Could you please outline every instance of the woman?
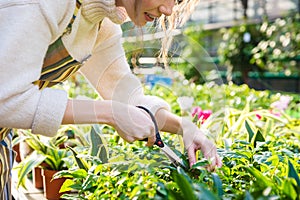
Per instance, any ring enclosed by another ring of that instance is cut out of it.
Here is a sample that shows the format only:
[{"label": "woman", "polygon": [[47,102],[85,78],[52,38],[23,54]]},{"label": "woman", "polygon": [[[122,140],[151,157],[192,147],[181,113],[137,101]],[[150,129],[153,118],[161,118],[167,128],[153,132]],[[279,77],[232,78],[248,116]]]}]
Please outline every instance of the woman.
[{"label": "woman", "polygon": [[[217,166],[221,166],[221,161],[216,152],[216,148],[194,124],[169,112],[169,105],[157,97],[144,95],[139,80],[131,73],[124,54],[120,40],[122,35],[119,24],[125,21],[127,16],[139,27],[160,17],[169,16],[169,19],[174,19],[194,4],[195,0],[183,0],[180,7],[172,0],[82,0],[82,2],[78,0],[6,0],[0,2],[0,108],[1,146],[0,150],[1,166],[1,177],[0,186],[2,199],[9,199],[9,168],[11,164],[10,146],[11,128],[32,129],[32,133],[50,136],[54,136],[61,124],[83,124],[102,123],[112,125],[124,140],[130,142],[147,138],[147,145],[152,146],[155,141],[154,125],[148,114],[135,106],[143,106],[149,109],[155,116],[161,130],[182,135],[191,165],[195,162],[195,152],[200,149],[207,158],[212,160],[207,170],[212,170]],[[67,92],[51,88],[51,86],[63,81],[78,70],[82,73],[104,100],[76,100],[68,98]],[[176,8],[177,12],[171,13]]]}]

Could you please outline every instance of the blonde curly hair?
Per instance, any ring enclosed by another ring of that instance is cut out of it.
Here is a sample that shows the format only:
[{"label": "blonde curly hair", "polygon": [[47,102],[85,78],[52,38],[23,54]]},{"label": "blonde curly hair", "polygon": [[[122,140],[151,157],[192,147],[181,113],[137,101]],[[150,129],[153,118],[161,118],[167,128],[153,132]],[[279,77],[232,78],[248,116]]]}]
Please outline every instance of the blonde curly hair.
[{"label": "blonde curly hair", "polygon": [[172,32],[174,29],[182,27],[190,17],[195,8],[200,1],[201,0],[176,0],[176,5],[174,6],[172,15],[168,16],[161,16],[159,20],[159,26],[164,30],[165,34],[164,38],[162,40],[162,46],[160,54],[160,57],[163,58],[165,65],[167,65],[167,61],[168,53],[170,47],[173,39]]}]

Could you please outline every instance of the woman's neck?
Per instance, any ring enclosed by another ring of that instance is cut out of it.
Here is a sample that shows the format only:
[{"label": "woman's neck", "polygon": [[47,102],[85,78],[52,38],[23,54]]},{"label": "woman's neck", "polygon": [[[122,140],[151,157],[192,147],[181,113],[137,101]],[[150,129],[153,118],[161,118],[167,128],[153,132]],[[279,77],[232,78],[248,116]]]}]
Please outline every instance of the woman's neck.
[{"label": "woman's neck", "polygon": [[121,0],[115,0],[116,4],[116,6],[123,6],[123,1]]}]

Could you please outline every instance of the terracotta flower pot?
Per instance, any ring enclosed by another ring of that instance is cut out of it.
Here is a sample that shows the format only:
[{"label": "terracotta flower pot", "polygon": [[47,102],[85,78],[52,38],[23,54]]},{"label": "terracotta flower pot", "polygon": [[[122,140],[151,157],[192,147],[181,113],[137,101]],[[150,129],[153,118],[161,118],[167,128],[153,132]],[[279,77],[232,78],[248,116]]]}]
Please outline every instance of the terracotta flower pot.
[{"label": "terracotta flower pot", "polygon": [[20,149],[20,144],[17,144],[13,146],[13,150],[15,151],[16,155],[15,159],[17,163],[18,162],[21,162]]},{"label": "terracotta flower pot", "polygon": [[35,187],[35,188],[39,189],[43,189],[43,178],[41,172],[41,167],[37,166],[39,167],[35,167],[32,172],[33,178],[33,183]]},{"label": "terracotta flower pot", "polygon": [[53,175],[58,171],[54,170],[42,169],[43,182],[44,186],[44,196],[49,200],[59,200],[63,193],[59,193],[59,191],[62,185],[66,179],[65,178],[53,179],[52,181]]},{"label": "terracotta flower pot", "polygon": [[43,179],[42,172],[41,172],[43,167],[47,167],[48,165],[48,164],[44,162],[40,164],[40,166],[35,167],[32,172],[33,178],[33,183],[35,187],[35,188],[39,189],[43,189]]}]

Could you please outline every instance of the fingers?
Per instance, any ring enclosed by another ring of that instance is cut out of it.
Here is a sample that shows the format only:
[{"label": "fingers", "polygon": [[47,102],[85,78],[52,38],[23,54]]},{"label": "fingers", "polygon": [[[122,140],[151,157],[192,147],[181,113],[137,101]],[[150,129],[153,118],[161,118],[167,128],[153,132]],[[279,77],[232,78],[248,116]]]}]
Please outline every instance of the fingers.
[{"label": "fingers", "polygon": [[207,170],[211,172],[215,170],[216,164],[216,157],[212,157],[209,159],[211,162],[211,164],[206,167]]},{"label": "fingers", "polygon": [[148,140],[146,146],[153,146],[156,140],[156,136],[155,135],[151,135],[153,136],[148,137]]},{"label": "fingers", "polygon": [[196,148],[195,150],[194,145],[191,145],[187,150],[188,156],[190,167],[192,167],[196,162]]},{"label": "fingers", "polygon": [[122,138],[127,142],[132,143],[137,140],[135,137],[129,136],[129,135],[118,132],[121,137]]},{"label": "fingers", "polygon": [[222,167],[222,161],[221,159],[215,151],[215,154],[208,157],[206,158],[209,159],[211,162],[211,164],[207,166],[207,170],[210,171],[215,171],[216,167],[218,167],[218,168]]},{"label": "fingers", "polygon": [[114,121],[113,126],[121,137],[126,141],[130,143],[139,140],[147,139],[147,146],[152,146],[155,142],[156,139],[155,134],[155,126],[149,114],[145,111],[132,106],[127,106],[128,110],[128,116],[118,113],[114,115]]},{"label": "fingers", "polygon": [[219,158],[216,152],[216,148],[214,147],[213,146],[205,156],[205,158],[206,158],[211,162],[210,165],[209,165],[206,167],[208,171],[212,172],[213,170],[214,172],[215,168],[217,165],[219,161]]},{"label": "fingers", "polygon": [[216,162],[217,167],[221,168],[222,166],[222,162],[221,158],[217,155],[217,164]]},{"label": "fingers", "polygon": [[156,134],[155,136],[154,131],[152,131],[151,136],[147,137],[149,138],[142,137],[144,136],[140,137],[135,137],[121,131],[118,131],[119,135],[126,141],[130,143],[132,143],[136,141],[147,141],[146,147],[147,146],[153,146],[156,140]]},{"label": "fingers", "polygon": [[[215,170],[216,167],[222,167],[222,161],[220,157],[218,155],[216,151],[216,149],[211,149],[208,154],[205,155],[205,158],[209,160],[211,163],[205,167],[207,170],[211,172]],[[198,149],[193,145],[191,145],[187,150],[189,161],[190,167],[192,167],[196,162],[196,152]]]}]

